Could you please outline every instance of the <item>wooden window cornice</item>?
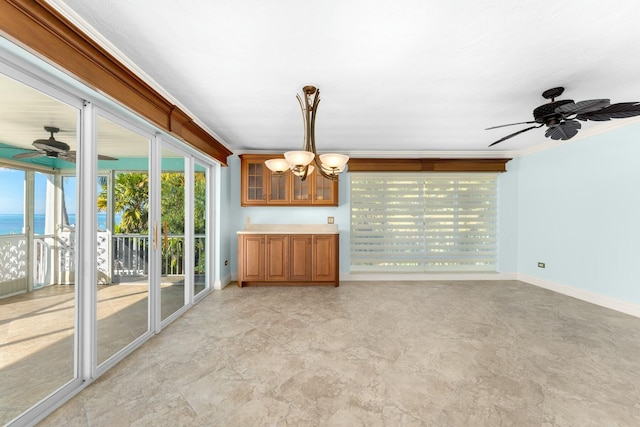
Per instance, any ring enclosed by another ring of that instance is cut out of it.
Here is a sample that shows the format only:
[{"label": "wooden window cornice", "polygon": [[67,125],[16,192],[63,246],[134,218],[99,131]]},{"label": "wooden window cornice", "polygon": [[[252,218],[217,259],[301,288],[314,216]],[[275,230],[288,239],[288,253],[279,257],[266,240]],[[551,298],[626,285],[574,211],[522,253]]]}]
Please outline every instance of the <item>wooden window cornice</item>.
[{"label": "wooden window cornice", "polygon": [[506,163],[512,159],[508,158],[493,159],[475,158],[450,159],[448,158],[408,158],[404,159],[394,158],[350,158],[348,162],[348,172],[418,172],[422,171],[437,172],[506,172]]},{"label": "wooden window cornice", "polygon": [[190,117],[166,99],[74,25],[50,5],[42,0],[21,1],[11,0],[1,0],[0,5],[0,32],[12,40],[39,54],[54,64],[64,69],[91,87],[106,94],[126,106],[162,129],[175,135],[199,150],[210,155],[223,164],[227,166],[227,157],[233,153],[200,126]]}]

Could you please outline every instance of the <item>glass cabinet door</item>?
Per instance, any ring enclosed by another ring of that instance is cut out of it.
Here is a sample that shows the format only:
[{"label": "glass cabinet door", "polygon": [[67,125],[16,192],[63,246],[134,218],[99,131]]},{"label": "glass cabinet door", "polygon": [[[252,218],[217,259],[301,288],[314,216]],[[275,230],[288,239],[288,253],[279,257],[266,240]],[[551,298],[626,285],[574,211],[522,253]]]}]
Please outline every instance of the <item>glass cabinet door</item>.
[{"label": "glass cabinet door", "polygon": [[315,178],[315,188],[314,201],[319,203],[332,201],[333,181],[324,177],[320,173],[316,173]]},{"label": "glass cabinet door", "polygon": [[293,175],[293,183],[292,202],[295,203],[297,202],[308,203],[312,201],[310,189],[312,187],[310,184],[312,177],[310,176],[303,180],[298,176]]},{"label": "glass cabinet door", "polygon": [[265,167],[262,162],[251,162],[247,164],[247,170],[246,174],[247,178],[247,193],[246,197],[248,201],[263,201],[265,197],[264,188],[264,171]]},{"label": "glass cabinet door", "polygon": [[272,173],[267,170],[269,177],[269,181],[268,204],[288,204],[288,183],[289,173],[282,174],[278,174]]}]

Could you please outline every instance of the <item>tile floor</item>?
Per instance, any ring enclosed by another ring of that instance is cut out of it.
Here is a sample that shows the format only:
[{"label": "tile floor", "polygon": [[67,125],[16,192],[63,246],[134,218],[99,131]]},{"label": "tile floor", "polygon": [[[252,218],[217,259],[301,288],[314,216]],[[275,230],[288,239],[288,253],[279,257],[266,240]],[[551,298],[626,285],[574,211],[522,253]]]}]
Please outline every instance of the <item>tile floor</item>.
[{"label": "tile floor", "polygon": [[343,282],[339,288],[297,287],[228,288],[210,295],[42,422],[42,426],[240,426],[263,425],[346,426],[429,426],[640,426],[640,319],[635,318],[519,282],[461,282]]}]

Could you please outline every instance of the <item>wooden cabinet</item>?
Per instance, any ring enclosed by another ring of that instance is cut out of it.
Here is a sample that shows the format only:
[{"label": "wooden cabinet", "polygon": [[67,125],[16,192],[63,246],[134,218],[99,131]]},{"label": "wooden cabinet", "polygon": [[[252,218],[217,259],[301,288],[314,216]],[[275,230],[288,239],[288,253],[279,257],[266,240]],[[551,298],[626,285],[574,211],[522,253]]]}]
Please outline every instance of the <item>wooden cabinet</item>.
[{"label": "wooden cabinet", "polygon": [[312,281],[312,235],[290,235],[290,278],[291,281]]},{"label": "wooden cabinet", "polygon": [[238,235],[238,286],[259,285],[320,285],[339,286],[339,245],[338,234],[248,234],[244,233]]},{"label": "wooden cabinet", "polygon": [[290,205],[290,183],[292,174],[274,174],[265,166],[264,160],[272,157],[241,155],[241,206]]},{"label": "wooden cabinet", "polygon": [[289,253],[289,235],[265,235],[266,248],[265,257],[265,281],[287,281],[289,278],[289,261],[288,257]]},{"label": "wooden cabinet", "polygon": [[291,205],[297,205],[333,206],[338,206],[337,191],[337,181],[333,181],[322,176],[316,167],[313,174],[307,177],[304,181],[299,177],[292,174],[291,185]]},{"label": "wooden cabinet", "polygon": [[312,239],[313,252],[312,269],[312,281],[336,281],[338,273],[336,263],[339,258],[337,241],[335,235],[314,235]]},{"label": "wooden cabinet", "polygon": [[281,174],[274,174],[265,166],[264,161],[275,157],[282,157],[278,154],[266,155],[242,154],[241,159],[241,206],[248,206],[338,206],[338,182],[325,178],[316,170],[304,180],[288,172]]},{"label": "wooden cabinet", "polygon": [[238,267],[239,271],[238,275],[243,277],[243,280],[254,281],[265,281],[265,264],[264,260],[265,256],[265,248],[264,244],[265,240],[265,235],[242,235],[238,242],[238,252],[244,255],[238,258]]}]

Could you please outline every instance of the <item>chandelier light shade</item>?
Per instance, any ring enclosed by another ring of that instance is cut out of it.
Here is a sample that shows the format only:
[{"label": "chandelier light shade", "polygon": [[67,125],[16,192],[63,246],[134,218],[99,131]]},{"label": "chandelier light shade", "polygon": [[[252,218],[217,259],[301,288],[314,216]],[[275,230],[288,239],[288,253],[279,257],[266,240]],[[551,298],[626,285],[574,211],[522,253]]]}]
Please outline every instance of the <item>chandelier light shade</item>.
[{"label": "chandelier light shade", "polygon": [[312,86],[306,86],[303,88],[304,100],[298,94],[296,96],[300,105],[303,117],[304,133],[304,141],[303,150],[299,151],[290,151],[284,153],[284,159],[270,159],[265,161],[265,165],[273,172],[279,174],[284,173],[288,170],[291,170],[293,174],[300,177],[305,180],[308,175],[314,171],[313,162],[318,169],[320,174],[326,178],[337,181],[339,173],[343,172],[350,157],[343,154],[331,153],[317,155],[315,143],[315,123],[317,108],[320,101],[319,90]]},{"label": "chandelier light shade", "polygon": [[265,161],[265,165],[272,171],[275,173],[283,173],[289,170],[289,164],[287,160],[286,159],[282,159],[276,158],[278,159],[270,159]]},{"label": "chandelier light shade", "polygon": [[320,155],[320,160],[323,168],[330,170],[334,170],[338,172],[342,172],[349,158],[348,156],[342,154],[330,153]]},{"label": "chandelier light shade", "polygon": [[316,155],[312,152],[308,151],[291,151],[283,153],[286,160],[290,165],[298,167],[303,167],[309,165],[314,159]]}]

